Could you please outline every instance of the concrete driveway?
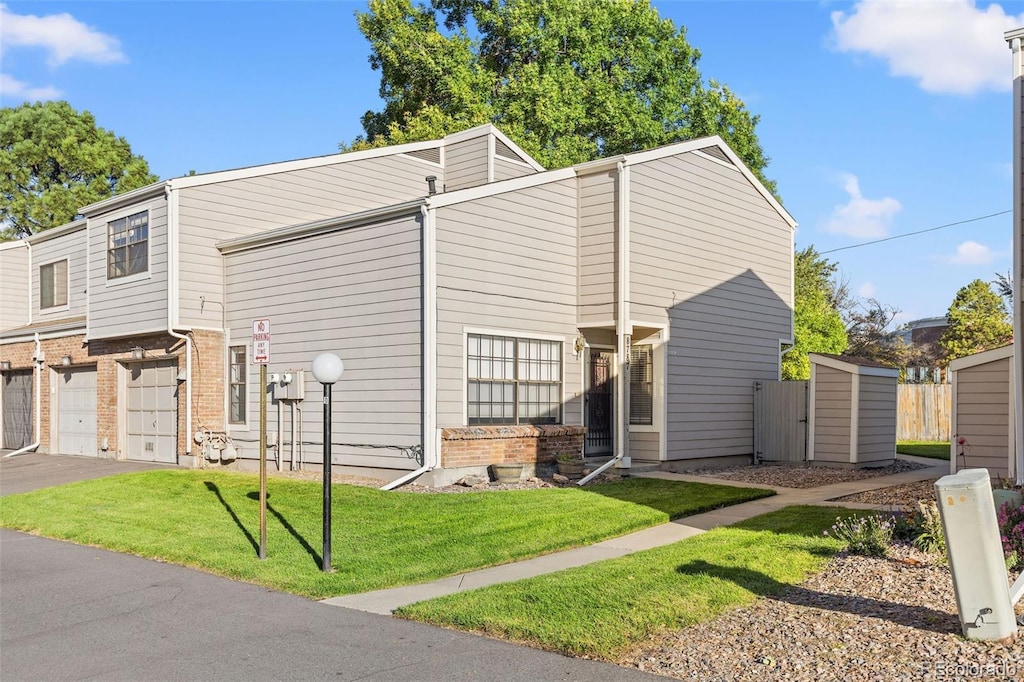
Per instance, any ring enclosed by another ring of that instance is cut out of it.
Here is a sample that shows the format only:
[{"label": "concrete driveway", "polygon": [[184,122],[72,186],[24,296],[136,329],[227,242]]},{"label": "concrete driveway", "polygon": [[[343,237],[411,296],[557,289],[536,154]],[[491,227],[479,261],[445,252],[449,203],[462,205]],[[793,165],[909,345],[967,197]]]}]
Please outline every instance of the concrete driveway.
[{"label": "concrete driveway", "polygon": [[[6,682],[25,680],[470,680],[652,680],[663,679],[613,665],[576,659],[462,633],[327,605],[173,565],[0,529],[0,677]],[[99,460],[30,455],[33,459],[0,459],[0,479],[5,493],[148,467]]]},{"label": "concrete driveway", "polygon": [[9,457],[3,457],[10,450],[0,450],[0,496],[22,492],[82,480],[98,478],[115,474],[168,467],[165,465],[137,462],[118,461],[111,459],[31,453]]}]

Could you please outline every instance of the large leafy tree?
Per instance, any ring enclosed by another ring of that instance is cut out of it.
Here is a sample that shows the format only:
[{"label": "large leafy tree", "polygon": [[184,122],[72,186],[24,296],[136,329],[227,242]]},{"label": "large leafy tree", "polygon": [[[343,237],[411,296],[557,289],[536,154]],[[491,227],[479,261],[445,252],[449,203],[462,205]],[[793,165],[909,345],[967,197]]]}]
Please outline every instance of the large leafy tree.
[{"label": "large leafy tree", "polygon": [[836,276],[838,265],[821,256],[810,246],[795,254],[794,261],[795,286],[794,297],[794,346],[782,358],[782,374],[784,380],[801,380],[810,378],[810,365],[808,354],[812,352],[841,354],[847,346],[847,332],[838,307],[846,303],[848,296],[845,286],[837,282]]},{"label": "large leafy tree", "polygon": [[1013,339],[1013,329],[1003,299],[993,291],[989,284],[977,278],[958,291],[947,313],[948,326],[939,343],[945,351],[947,361],[1005,345]]},{"label": "large leafy tree", "polygon": [[365,134],[342,148],[353,149],[433,138],[492,121],[546,167],[559,167],[705,135],[720,134],[772,192],[775,186],[762,175],[769,160],[754,133],[758,120],[727,87],[712,80],[705,83],[697,66],[700,54],[670,20],[662,19],[647,0],[609,0],[601,3],[576,0],[432,0],[430,7],[405,0],[370,0],[368,12],[357,14],[358,26],[371,44],[370,65],[381,72],[382,111],[368,111],[362,120]]},{"label": "large leafy tree", "polygon": [[74,218],[79,208],[117,193],[126,192],[156,181],[144,159],[134,154],[125,139],[97,126],[93,115],[87,111],[77,112],[65,100],[24,104],[18,107],[0,109],[0,239],[8,239],[31,234],[66,223]]}]

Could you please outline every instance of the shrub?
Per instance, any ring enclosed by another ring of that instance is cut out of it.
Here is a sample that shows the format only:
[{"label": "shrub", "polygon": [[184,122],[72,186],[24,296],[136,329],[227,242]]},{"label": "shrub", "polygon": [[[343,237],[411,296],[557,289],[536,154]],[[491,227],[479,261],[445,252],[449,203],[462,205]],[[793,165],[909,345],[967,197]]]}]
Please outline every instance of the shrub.
[{"label": "shrub", "polygon": [[1008,567],[1024,563],[1024,505],[1014,507],[1013,503],[1007,502],[1002,505],[997,514],[997,519],[1004,555],[1007,560]]},{"label": "shrub", "polygon": [[946,558],[946,543],[940,515],[937,505],[934,501],[918,501],[919,510],[916,517],[919,521],[919,532],[913,543],[916,548],[924,552],[935,554],[944,559]]},{"label": "shrub", "polygon": [[847,544],[847,548],[850,553],[864,556],[881,557],[885,556],[888,548],[892,541],[895,523],[893,518],[884,520],[878,515],[867,516],[844,519],[838,517],[830,532],[825,530],[825,535],[833,537]]}]

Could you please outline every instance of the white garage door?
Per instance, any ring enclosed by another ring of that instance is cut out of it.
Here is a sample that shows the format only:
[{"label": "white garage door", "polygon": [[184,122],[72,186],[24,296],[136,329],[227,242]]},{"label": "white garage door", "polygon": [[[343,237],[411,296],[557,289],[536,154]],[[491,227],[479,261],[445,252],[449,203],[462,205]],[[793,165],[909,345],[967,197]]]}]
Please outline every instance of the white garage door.
[{"label": "white garage door", "polygon": [[127,459],[138,460],[177,463],[177,377],[178,369],[176,360],[135,363],[128,366],[127,396]]},{"label": "white garage door", "polygon": [[58,453],[65,454],[97,456],[97,372],[93,369],[76,369],[58,372],[57,422],[58,426]]}]

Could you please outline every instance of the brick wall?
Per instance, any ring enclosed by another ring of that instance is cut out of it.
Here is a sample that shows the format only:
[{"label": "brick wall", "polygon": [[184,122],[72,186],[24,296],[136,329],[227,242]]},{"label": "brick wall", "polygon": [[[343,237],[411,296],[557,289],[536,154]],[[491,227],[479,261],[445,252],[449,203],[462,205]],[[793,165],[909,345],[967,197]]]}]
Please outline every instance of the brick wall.
[{"label": "brick wall", "polygon": [[[175,359],[181,372],[185,369],[185,341],[163,334],[117,339],[100,339],[85,343],[83,334],[59,338],[41,340],[40,344],[45,356],[44,367],[41,376],[42,399],[40,412],[42,441],[40,450],[47,453],[57,442],[57,421],[51,419],[51,373],[61,370],[63,356],[70,356],[72,367],[95,366],[97,374],[97,451],[101,457],[124,459],[130,455],[120,448],[118,422],[119,400],[124,400],[118,374],[119,365],[129,366],[132,362],[132,348],[144,348],[146,360]],[[224,336],[218,332],[198,330],[190,333],[195,342],[193,357],[193,430],[202,427],[218,430],[224,429]],[[10,360],[12,369],[30,369],[35,348],[34,341],[0,345],[0,360]],[[181,389],[178,395],[178,456],[184,455],[190,434],[186,433],[187,392]],[[108,447],[105,452],[101,448],[105,441]]]},{"label": "brick wall", "polygon": [[441,455],[441,464],[444,469],[504,463],[529,463],[553,461],[557,454],[570,452],[583,453],[585,427],[576,425],[553,426],[543,425],[539,426],[481,426],[446,428],[442,430]]}]

